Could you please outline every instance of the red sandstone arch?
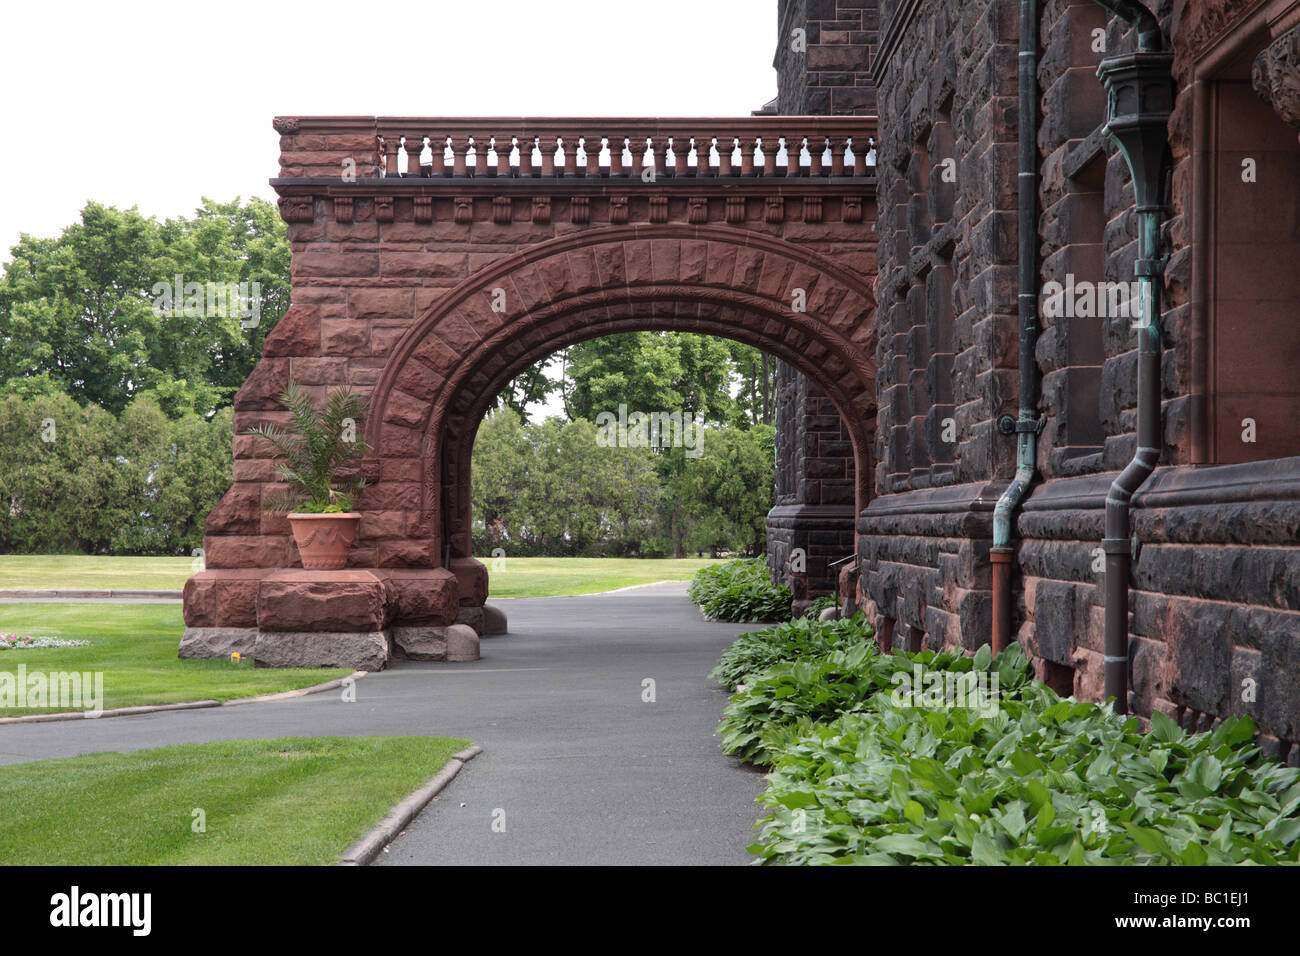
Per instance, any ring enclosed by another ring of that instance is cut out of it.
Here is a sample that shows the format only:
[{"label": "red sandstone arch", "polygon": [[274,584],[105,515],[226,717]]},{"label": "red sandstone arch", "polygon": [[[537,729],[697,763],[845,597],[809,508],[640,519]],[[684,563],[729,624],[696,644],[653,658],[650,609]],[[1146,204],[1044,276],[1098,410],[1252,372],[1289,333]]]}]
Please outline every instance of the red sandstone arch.
[{"label": "red sandstone arch", "polygon": [[[358,506],[364,511],[400,514],[407,540],[396,559],[410,567],[443,566],[446,547],[453,558],[469,558],[470,454],[478,424],[495,395],[514,374],[565,345],[621,331],[667,329],[716,335],[746,342],[782,358],[819,385],[839,410],[853,439],[859,512],[870,498],[870,455],[875,414],[874,340],[869,327],[875,298],[864,280],[821,255],[785,241],[730,229],[676,225],[640,225],[589,231],[541,243],[499,260],[445,294],[395,346],[371,398],[370,439],[374,452],[366,470],[371,483]],[[791,308],[795,289],[805,290],[805,311]]]},{"label": "red sandstone arch", "polygon": [[[872,335],[875,183],[865,150],[848,147],[872,141],[873,117],[753,117],[740,120],[280,117],[281,175],[274,181],[292,249],[293,304],[266,339],[262,358],[236,395],[233,483],[205,521],[205,569],[186,582],[181,656],[224,657],[237,650],[265,663],[383,667],[391,658],[470,659],[478,655],[477,634],[488,628],[486,568],[469,556],[470,457],[477,427],[490,400],[514,373],[568,343],[633,329],[675,329],[739,339],[780,357],[816,383],[839,411],[853,444],[859,509],[869,498],[875,405]],[[278,393],[292,379],[320,398],[345,383],[366,395],[370,403],[359,540],[339,571],[303,570],[285,516],[265,511],[266,498],[280,487],[276,462],[245,432],[257,423],[286,421]],[[661,179],[644,180],[639,158],[624,170],[617,149],[605,167],[594,150],[580,172],[566,147],[609,125],[610,142],[653,142]],[[495,172],[477,147],[472,171],[464,147],[496,140],[508,128],[544,149],[540,171],[499,151]],[[777,169],[774,143],[806,140],[810,162]],[[419,164],[425,138],[460,150],[450,167],[436,148],[430,170]],[[712,143],[720,143],[715,174],[708,149],[698,149],[693,169],[680,145]],[[563,168],[546,159],[551,143],[566,143]],[[361,171],[355,180],[337,176],[351,162]],[[669,170],[663,150],[671,141],[676,159]],[[398,171],[400,151],[407,152],[407,174]],[[737,169],[728,143],[741,150]]]}]

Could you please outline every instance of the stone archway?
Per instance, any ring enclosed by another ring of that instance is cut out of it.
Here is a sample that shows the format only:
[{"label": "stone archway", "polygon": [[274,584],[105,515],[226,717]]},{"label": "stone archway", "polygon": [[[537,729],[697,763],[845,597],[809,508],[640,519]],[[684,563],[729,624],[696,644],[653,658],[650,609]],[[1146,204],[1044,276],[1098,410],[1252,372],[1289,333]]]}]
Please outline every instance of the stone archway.
[{"label": "stone archway", "polygon": [[[623,331],[661,329],[696,332],[741,340],[782,358],[822,386],[850,427],[857,465],[859,508],[869,499],[870,454],[875,410],[873,349],[868,322],[874,303],[869,289],[855,276],[814,254],[778,241],[716,229],[664,226],[602,230],[534,246],[477,276],[433,307],[398,345],[374,393],[372,435],[381,474],[421,475],[418,527],[425,536],[410,540],[410,561],[443,564],[448,549],[463,590],[481,604],[485,578],[480,564],[469,559],[469,458],[477,426],[496,393],[517,372],[567,344]],[[805,310],[791,309],[792,291],[800,289]],[[410,501],[413,489],[403,494],[381,494],[382,499]],[[404,516],[407,527],[415,518],[409,508]]]},{"label": "stone archway", "polygon": [[[418,121],[440,124],[427,136],[408,120],[280,118],[282,178],[274,180],[293,250],[293,306],[267,338],[263,358],[236,397],[235,482],[206,523],[206,569],[186,583],[184,656],[220,656],[237,649],[267,663],[335,663],[377,668],[393,653],[432,657],[477,656],[477,634],[454,630],[456,620],[473,622],[487,595],[487,570],[469,554],[469,463],[477,425],[499,389],[520,369],[570,343],[622,331],[669,328],[742,340],[782,359],[821,387],[843,419],[852,438],[858,511],[868,503],[875,415],[873,178],[847,147],[873,124],[857,117],[681,121],[732,125],[717,136],[666,132],[661,121],[616,121],[633,132],[611,138],[561,133],[561,143],[653,144],[656,165],[671,141],[677,159],[662,181],[643,176],[634,150],[632,170],[605,165],[590,151],[584,176],[568,159],[540,172],[524,167],[524,152],[556,144],[548,133],[480,137],[473,174],[463,157],[468,138],[454,131],[470,123],[564,129],[557,120]],[[303,571],[284,518],[262,512],[262,499],[277,489],[275,463],[238,433],[259,422],[283,420],[275,395],[291,379],[321,395],[345,382],[368,398],[366,489],[356,503],[362,526],[346,572]],[[426,139],[456,153],[459,162],[438,172],[418,163]],[[488,142],[502,146],[495,175],[481,165]],[[327,173],[350,163],[366,175],[341,181]],[[825,128],[825,135],[776,133],[790,125]],[[787,169],[775,168],[777,142],[794,157]],[[398,144],[408,155],[408,175],[396,171]],[[754,149],[768,139],[760,170]],[[746,159],[738,170],[730,166],[733,151]],[[799,147],[811,160],[799,169]]]}]

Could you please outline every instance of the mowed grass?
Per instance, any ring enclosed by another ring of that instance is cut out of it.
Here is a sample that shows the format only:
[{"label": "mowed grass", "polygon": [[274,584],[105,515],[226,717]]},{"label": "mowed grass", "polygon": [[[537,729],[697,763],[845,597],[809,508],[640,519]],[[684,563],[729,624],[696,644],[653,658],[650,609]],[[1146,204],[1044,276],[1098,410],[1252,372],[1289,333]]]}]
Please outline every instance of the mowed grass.
[{"label": "mowed grass", "polygon": [[[0,766],[0,865],[318,865],[334,863],[399,802],[434,776],[452,755],[470,744],[457,738],[404,736],[284,738],[177,745],[131,753],[107,753]],[[197,810],[201,810],[205,832],[196,832]]]},{"label": "mowed grass", "polygon": [[[256,668],[248,663],[234,664],[224,660],[180,660],[176,654],[184,628],[180,604],[120,603],[87,604],[43,603],[0,603],[0,634],[20,634],[92,641],[91,646],[0,651],[0,671],[15,674],[22,663],[29,674],[34,671],[103,672],[104,709],[207,699],[220,701],[298,689],[346,675],[350,670],[333,668]],[[66,710],[55,706],[42,708],[0,707],[0,717]]]},{"label": "mowed grass", "polygon": [[478,557],[489,569],[489,598],[513,598],[589,594],[636,585],[668,580],[689,580],[701,567],[721,562],[713,559],[526,558],[504,558]]},{"label": "mowed grass", "polygon": [[[712,559],[506,558],[498,562],[490,557],[479,557],[489,568],[490,597],[535,597],[585,594],[665,580],[689,580],[700,567],[718,562]],[[186,557],[132,557],[53,555],[0,555],[0,589],[115,589],[182,590],[185,580],[194,573],[193,559]]]},{"label": "mowed grass", "polygon": [[63,555],[0,555],[0,589],[181,590],[186,580],[195,573],[195,559],[190,557],[138,557]]}]

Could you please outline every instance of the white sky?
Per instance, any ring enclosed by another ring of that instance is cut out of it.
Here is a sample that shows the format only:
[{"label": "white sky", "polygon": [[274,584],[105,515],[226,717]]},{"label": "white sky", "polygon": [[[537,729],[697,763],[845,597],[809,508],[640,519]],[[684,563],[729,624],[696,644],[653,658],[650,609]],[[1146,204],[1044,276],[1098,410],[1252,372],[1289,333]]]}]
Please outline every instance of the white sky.
[{"label": "white sky", "polygon": [[203,198],[275,197],[266,182],[278,169],[278,138],[270,126],[275,114],[743,116],[775,96],[776,0],[450,0],[288,3],[275,0],[216,2],[75,2],[71,0],[7,0],[0,29],[0,87],[4,92],[0,141],[0,262],[21,233],[56,236],[90,199],[160,218],[190,214]]}]

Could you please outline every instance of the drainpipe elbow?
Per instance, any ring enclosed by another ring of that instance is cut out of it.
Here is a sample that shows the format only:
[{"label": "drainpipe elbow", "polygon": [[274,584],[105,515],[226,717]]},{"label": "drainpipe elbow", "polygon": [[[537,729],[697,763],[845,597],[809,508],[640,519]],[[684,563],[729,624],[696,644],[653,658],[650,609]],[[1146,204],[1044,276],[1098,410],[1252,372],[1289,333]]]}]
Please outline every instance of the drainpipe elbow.
[{"label": "drainpipe elbow", "polygon": [[1106,537],[1111,538],[1123,538],[1128,536],[1128,512],[1133,495],[1154,471],[1159,458],[1160,449],[1139,445],[1134,457],[1112,483],[1106,499]]},{"label": "drainpipe elbow", "polygon": [[993,548],[1008,548],[1010,544],[1012,515],[1024,497],[1035,475],[1036,443],[1031,436],[1023,436],[1017,468],[1013,479],[995,504],[993,522]]}]

